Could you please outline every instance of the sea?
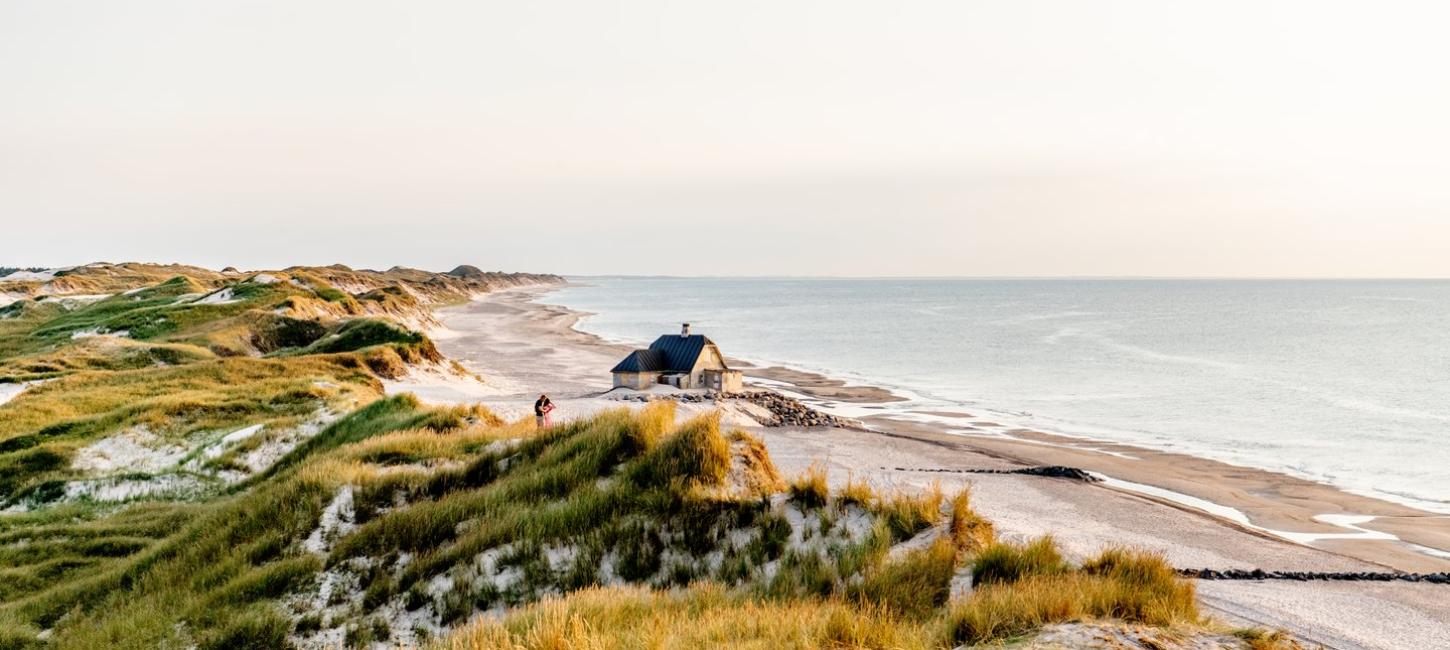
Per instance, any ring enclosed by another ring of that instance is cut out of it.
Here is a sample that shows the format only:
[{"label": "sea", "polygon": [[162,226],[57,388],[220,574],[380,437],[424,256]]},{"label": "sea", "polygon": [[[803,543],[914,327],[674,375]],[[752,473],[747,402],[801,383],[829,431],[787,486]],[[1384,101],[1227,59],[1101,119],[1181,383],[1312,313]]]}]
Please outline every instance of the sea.
[{"label": "sea", "polygon": [[731,357],[818,372],[850,382],[885,387],[908,399],[888,406],[902,412],[958,411],[1065,435],[1113,441],[1282,472],[1435,512],[1450,513],[1450,281],[1370,280],[980,279],[869,279],[582,277],[539,300],[589,313],[576,327],[607,339],[642,345],[689,322]]}]

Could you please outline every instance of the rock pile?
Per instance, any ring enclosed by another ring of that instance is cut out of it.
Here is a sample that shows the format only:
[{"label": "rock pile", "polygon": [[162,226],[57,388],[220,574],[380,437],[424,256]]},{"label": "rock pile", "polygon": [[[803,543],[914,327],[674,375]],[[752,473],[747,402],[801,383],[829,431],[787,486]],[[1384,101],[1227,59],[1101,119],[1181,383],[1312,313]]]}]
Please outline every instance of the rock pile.
[{"label": "rock pile", "polygon": [[809,407],[799,401],[771,391],[748,391],[732,394],[732,397],[745,400],[765,408],[773,415],[772,421],[762,423],[768,426],[776,427],[783,426],[820,426],[850,428],[863,428],[857,422],[827,414]]},{"label": "rock pile", "polygon": [[938,473],[1002,474],[1012,474],[1038,476],[1052,478],[1060,478],[1092,483],[1102,481],[1099,477],[1079,468],[1063,466],[1035,466],[1015,469],[982,469],[972,468],[968,469],[948,468],[915,468],[895,467],[895,471],[908,471]]},{"label": "rock pile", "polygon": [[1450,584],[1450,573],[1349,572],[1265,571],[1261,569],[1246,570],[1180,569],[1179,573],[1184,576],[1205,580],[1281,580],[1304,581],[1393,581],[1422,582],[1438,584]]},{"label": "rock pile", "polygon": [[719,404],[732,399],[747,401],[762,407],[771,413],[771,419],[760,423],[768,427],[796,426],[809,427],[819,426],[863,429],[862,425],[858,422],[828,414],[809,407],[799,401],[771,391],[758,390],[724,394],[713,391],[696,393],[658,394],[641,394],[625,395],[618,398],[622,401],[649,402],[659,400],[671,400],[684,403],[712,403]]}]

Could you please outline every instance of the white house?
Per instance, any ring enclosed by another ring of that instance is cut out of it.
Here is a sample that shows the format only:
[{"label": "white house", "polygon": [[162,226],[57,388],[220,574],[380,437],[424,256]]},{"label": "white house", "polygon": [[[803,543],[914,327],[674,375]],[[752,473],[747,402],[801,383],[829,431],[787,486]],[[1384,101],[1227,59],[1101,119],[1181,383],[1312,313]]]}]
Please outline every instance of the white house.
[{"label": "white house", "polygon": [[665,384],[679,388],[706,388],[728,393],[741,391],[743,384],[742,372],[728,368],[720,349],[710,339],[702,335],[691,335],[689,323],[684,323],[680,335],[662,335],[647,348],[633,351],[612,369],[613,386],[642,390],[656,384]]}]

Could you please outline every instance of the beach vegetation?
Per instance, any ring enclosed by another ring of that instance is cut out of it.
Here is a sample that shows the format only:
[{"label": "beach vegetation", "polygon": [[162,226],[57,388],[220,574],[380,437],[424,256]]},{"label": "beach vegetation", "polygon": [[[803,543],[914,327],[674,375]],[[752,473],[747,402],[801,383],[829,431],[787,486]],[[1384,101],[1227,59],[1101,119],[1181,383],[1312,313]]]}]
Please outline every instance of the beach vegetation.
[{"label": "beach vegetation", "polygon": [[789,483],[790,497],[804,508],[819,508],[825,505],[831,496],[825,467],[818,463],[814,463]]},{"label": "beach vegetation", "polygon": [[[33,382],[0,409],[0,532],[0,647],[116,648],[281,648],[310,643],[425,645],[438,648],[689,647],[930,648],[1012,639],[1050,622],[1106,618],[1171,627],[1197,624],[1192,587],[1154,554],[1111,548],[1077,566],[1067,562],[1049,537],[1024,545],[1002,544],[963,490],[948,498],[940,486],[880,493],[852,476],[835,492],[820,464],[785,482],[760,438],[723,428],[717,414],[681,420],[672,401],[610,410],[537,430],[531,420],[507,421],[482,406],[431,406],[410,395],[385,395],[383,381],[447,363],[427,337],[399,323],[427,317],[421,295],[438,302],[462,298],[480,285],[406,269],[377,273],[330,266],[242,276],[201,270],[118,266],[110,273],[149,277],[146,286],[127,286],[80,270],[65,280],[105,296],[88,301],[26,300],[0,321],[0,382]],[[967,596],[958,588],[970,570],[978,587]],[[126,490],[154,485],[186,485],[171,491]]]}]

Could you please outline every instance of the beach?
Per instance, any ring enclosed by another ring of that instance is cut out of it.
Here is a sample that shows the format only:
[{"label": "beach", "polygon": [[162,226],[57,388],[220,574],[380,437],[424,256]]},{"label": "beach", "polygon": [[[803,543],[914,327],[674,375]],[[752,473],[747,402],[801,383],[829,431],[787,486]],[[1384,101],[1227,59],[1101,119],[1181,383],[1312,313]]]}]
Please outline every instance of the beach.
[{"label": "beach", "polygon": [[[1450,570],[1450,518],[1287,475],[1127,445],[1008,427],[963,411],[908,413],[878,407],[894,399],[889,391],[777,366],[754,367],[737,360],[749,385],[769,387],[822,410],[858,420],[865,428],[763,427],[750,420],[748,409],[727,407],[723,422],[762,437],[783,474],[794,475],[819,462],[837,486],[854,477],[885,489],[919,489],[938,482],[948,490],[970,485],[974,504],[1010,540],[1052,534],[1067,551],[1080,556],[1119,544],[1160,551],[1178,568],[1336,572],[1387,571],[1436,572]],[[528,417],[535,396],[548,392],[564,419],[630,404],[602,394],[610,388],[609,370],[630,348],[574,329],[581,313],[548,303],[547,288],[501,291],[436,314],[443,327],[431,333],[442,353],[482,379],[465,382],[421,375],[389,386],[391,392],[413,392],[426,401],[483,403],[507,418]],[[1335,648],[1450,647],[1450,586],[1416,583],[1199,581],[1200,598],[1215,617],[1233,623],[1287,628],[1308,641]],[[970,473],[1047,465],[1075,466],[1106,478],[1093,483],[1038,476]],[[711,409],[708,403],[683,405],[683,417]]]}]

